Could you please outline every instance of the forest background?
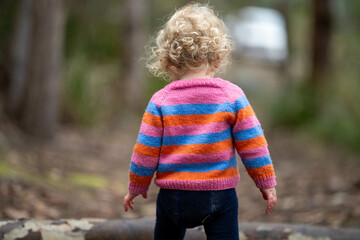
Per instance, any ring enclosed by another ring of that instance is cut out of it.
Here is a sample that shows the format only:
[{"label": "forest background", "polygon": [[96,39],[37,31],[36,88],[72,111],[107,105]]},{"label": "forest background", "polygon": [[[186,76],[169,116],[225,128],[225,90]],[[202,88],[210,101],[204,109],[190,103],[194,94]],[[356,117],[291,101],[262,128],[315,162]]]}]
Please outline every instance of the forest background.
[{"label": "forest background", "polygon": [[[148,200],[139,200],[138,210],[126,215],[121,209],[122,198],[126,192],[129,161],[144,109],[151,95],[168,83],[147,73],[142,60],[146,45],[175,9],[185,5],[189,1],[161,0],[107,0],[1,0],[0,5],[0,218],[23,218],[97,217],[110,218],[154,216],[157,187],[152,186]],[[260,195],[244,172],[238,192],[240,200],[240,220],[249,221],[299,222],[337,226],[360,226],[360,178],[358,173],[360,169],[360,80],[360,2],[355,0],[297,0],[217,1],[206,1],[215,8],[225,20],[237,15],[240,9],[250,6],[277,9],[285,19],[287,35],[288,56],[285,61],[275,64],[246,58],[235,52],[230,70],[219,75],[243,87],[253,105],[267,136],[279,183],[279,205],[273,215],[263,218],[263,204]]]}]

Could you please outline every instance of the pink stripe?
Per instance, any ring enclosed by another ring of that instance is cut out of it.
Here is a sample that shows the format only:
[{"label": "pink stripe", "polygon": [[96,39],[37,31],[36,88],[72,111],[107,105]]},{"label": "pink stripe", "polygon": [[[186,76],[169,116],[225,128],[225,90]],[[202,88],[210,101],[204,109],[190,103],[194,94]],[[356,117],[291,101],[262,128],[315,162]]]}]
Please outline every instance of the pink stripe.
[{"label": "pink stripe", "polygon": [[129,182],[128,187],[129,192],[135,194],[140,194],[144,193],[148,191],[149,186],[138,186],[133,184]]},{"label": "pink stripe", "polygon": [[244,93],[240,87],[230,82],[228,82],[228,84],[226,86],[227,96],[229,97],[230,101],[230,102],[234,103],[236,100],[244,95]]},{"label": "pink stripe", "polygon": [[[238,86],[228,81],[224,80],[220,78],[213,78],[209,79],[191,79],[175,81],[165,87],[172,90],[179,90],[182,92],[188,91],[193,92],[197,94],[202,93],[206,95],[211,95],[215,92],[219,94],[223,97],[226,97],[226,101],[234,102],[240,97],[244,95],[242,89]],[[226,94],[222,93],[224,88]]]},{"label": "pink stripe", "polygon": [[265,145],[260,147],[248,150],[240,151],[238,151],[239,154],[242,159],[249,159],[261,157],[268,155],[269,155],[269,153],[267,145]]},{"label": "pink stripe", "polygon": [[154,157],[149,157],[140,155],[135,152],[133,152],[132,156],[131,161],[136,164],[145,167],[156,167],[158,163],[158,158]]},{"label": "pink stripe", "polygon": [[160,158],[159,162],[163,164],[168,164],[189,163],[204,163],[217,162],[227,160],[235,156],[235,152],[233,148],[231,148],[228,150],[216,153],[208,154],[177,154],[161,155]]},{"label": "pink stripe", "polygon": [[275,176],[272,176],[267,178],[257,179],[256,178],[255,183],[258,188],[270,188],[276,186],[277,183],[276,182]]},{"label": "pink stripe", "polygon": [[233,130],[235,132],[248,129],[256,126],[260,125],[260,124],[256,116],[251,116],[241,121],[236,123]]},{"label": "pink stripe", "polygon": [[184,181],[174,180],[167,180],[155,179],[155,184],[162,188],[169,189],[187,190],[192,191],[210,191],[223,190],[227,189],[234,188],[236,187],[239,181],[240,177],[236,175],[236,177],[226,179],[206,180],[189,181],[183,180]]},{"label": "pink stripe", "polygon": [[140,132],[149,136],[156,137],[162,137],[162,128],[150,125],[144,122],[142,122],[140,130]]},{"label": "pink stripe", "polygon": [[160,104],[165,96],[166,96],[167,92],[164,88],[160,90],[153,95],[150,101],[157,105],[159,108],[160,106]]},{"label": "pink stripe", "polygon": [[164,128],[164,136],[168,136],[187,135],[193,135],[209,133],[217,133],[225,130],[230,127],[229,123],[227,122],[213,122],[215,123],[211,123],[202,125],[186,125],[168,126]]},{"label": "pink stripe", "polygon": [[222,103],[228,101],[230,101],[229,100],[222,90],[223,89],[201,86],[203,87],[198,87],[179,89],[181,90],[173,89],[171,93],[172,94],[167,95],[165,105],[191,104],[202,104],[200,103],[211,104]]}]

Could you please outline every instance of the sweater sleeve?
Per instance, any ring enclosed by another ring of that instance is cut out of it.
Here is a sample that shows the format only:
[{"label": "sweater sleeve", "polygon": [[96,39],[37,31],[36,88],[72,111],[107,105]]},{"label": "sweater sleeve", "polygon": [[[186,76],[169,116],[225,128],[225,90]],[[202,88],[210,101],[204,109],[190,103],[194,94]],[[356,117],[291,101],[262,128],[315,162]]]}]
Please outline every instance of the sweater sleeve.
[{"label": "sweater sleeve", "polygon": [[239,88],[237,97],[234,103],[235,111],[235,118],[236,120],[233,127],[233,136],[236,149],[249,175],[254,181],[258,188],[267,188],[274,187],[276,184],[275,175],[273,166],[268,149],[267,142],[260,124],[255,114],[244,93]]},{"label": "sweater sleeve", "polygon": [[160,107],[154,103],[153,98],[149,103],[143,116],[139,134],[134,148],[131,160],[129,176],[129,184],[128,186],[129,192],[136,194],[141,194],[147,192],[153,176],[157,168],[158,164],[158,160],[160,155],[160,151],[162,142],[163,128],[162,116]]}]

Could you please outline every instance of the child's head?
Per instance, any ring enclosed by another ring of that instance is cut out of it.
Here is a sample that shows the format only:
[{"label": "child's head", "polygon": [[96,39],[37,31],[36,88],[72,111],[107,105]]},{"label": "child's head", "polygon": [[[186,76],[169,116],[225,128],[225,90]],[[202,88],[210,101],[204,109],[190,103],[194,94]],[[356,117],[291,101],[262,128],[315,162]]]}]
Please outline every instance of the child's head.
[{"label": "child's head", "polygon": [[157,76],[169,76],[174,79],[179,78],[190,70],[195,71],[200,69],[206,66],[210,72],[215,72],[229,63],[229,57],[232,46],[231,41],[227,33],[227,30],[223,21],[219,19],[211,8],[205,5],[195,4],[189,4],[175,12],[162,29],[158,32],[156,40],[156,46],[152,48],[152,56],[149,61],[148,67],[153,74]]}]

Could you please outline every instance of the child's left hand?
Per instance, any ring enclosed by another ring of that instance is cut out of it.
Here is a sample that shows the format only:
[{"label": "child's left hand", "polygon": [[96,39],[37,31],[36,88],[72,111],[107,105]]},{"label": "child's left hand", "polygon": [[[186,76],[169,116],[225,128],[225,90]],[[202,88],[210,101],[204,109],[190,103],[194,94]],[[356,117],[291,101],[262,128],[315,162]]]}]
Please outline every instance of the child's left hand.
[{"label": "child's left hand", "polygon": [[[124,200],[123,204],[125,212],[127,212],[129,208],[133,210],[134,208],[134,198],[138,196],[140,194],[134,194],[129,192],[124,198]],[[147,192],[146,192],[142,194],[143,198],[146,199],[147,197]]]},{"label": "child's left hand", "polygon": [[276,204],[277,200],[277,196],[275,187],[271,187],[273,188],[268,188],[260,189],[261,192],[265,201],[266,199],[268,203],[267,202],[266,214],[269,214],[273,208]]}]

